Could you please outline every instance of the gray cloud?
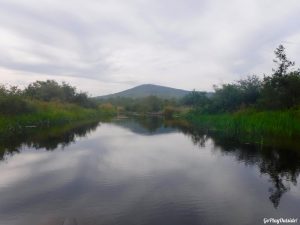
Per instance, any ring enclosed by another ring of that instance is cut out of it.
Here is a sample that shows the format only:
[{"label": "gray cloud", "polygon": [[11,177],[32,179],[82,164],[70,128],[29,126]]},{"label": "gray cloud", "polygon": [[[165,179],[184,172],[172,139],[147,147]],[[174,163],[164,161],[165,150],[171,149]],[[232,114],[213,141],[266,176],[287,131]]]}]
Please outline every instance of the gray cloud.
[{"label": "gray cloud", "polygon": [[0,4],[0,77],[2,82],[17,84],[23,81],[27,83],[36,79],[45,79],[50,78],[64,80],[76,85],[80,85],[80,89],[96,94],[105,94],[143,83],[154,83],[188,89],[210,90],[213,84],[232,81],[252,73],[262,74],[270,72],[272,67],[273,50],[281,43],[286,45],[290,57],[300,62],[300,4],[298,0],[284,1],[235,0],[225,1],[218,0],[212,1],[180,0],[175,2],[170,0],[141,1],[135,0],[126,1],[114,0],[89,1],[77,0],[72,1],[2,0]]}]

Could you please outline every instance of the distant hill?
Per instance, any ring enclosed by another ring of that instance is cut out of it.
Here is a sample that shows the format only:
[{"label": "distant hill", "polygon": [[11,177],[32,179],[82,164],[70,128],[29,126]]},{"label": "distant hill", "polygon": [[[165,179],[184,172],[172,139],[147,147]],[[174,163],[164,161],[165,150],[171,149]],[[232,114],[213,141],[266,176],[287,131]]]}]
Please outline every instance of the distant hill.
[{"label": "distant hill", "polygon": [[143,84],[127,90],[120,92],[108,95],[100,96],[96,97],[96,99],[101,99],[117,97],[139,98],[141,98],[153,95],[162,98],[180,98],[184,96],[190,92],[190,91],[179,89],[162,86],[158,85],[148,84]]}]

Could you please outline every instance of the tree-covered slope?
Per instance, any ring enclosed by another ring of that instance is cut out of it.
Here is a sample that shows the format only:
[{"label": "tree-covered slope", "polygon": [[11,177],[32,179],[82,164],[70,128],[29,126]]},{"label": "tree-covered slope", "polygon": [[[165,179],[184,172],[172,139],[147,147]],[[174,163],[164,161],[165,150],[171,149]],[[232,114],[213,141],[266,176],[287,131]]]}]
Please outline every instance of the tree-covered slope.
[{"label": "tree-covered slope", "polygon": [[137,98],[141,98],[149,96],[156,96],[162,98],[180,98],[184,96],[189,93],[189,91],[173,88],[162,86],[150,84],[146,84],[138,86],[137,86],[133,88],[120,92],[113,94],[103,96],[95,97],[99,99],[103,98],[122,97]]}]

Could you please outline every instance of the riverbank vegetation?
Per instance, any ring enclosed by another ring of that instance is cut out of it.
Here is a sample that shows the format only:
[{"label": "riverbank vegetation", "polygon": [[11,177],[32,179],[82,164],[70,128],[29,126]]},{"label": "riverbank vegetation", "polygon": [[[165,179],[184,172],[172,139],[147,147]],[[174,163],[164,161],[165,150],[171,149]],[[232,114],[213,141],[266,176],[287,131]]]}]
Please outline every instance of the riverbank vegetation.
[{"label": "riverbank vegetation", "polygon": [[299,136],[300,132],[300,69],[294,69],[295,63],[289,60],[286,55],[284,46],[280,45],[275,51],[275,59],[273,60],[276,65],[271,74],[262,76],[252,75],[235,82],[214,86],[214,92],[210,93],[194,91],[191,92],[181,99],[163,99],[156,96],[151,96],[144,98],[111,98],[99,100],[103,103],[109,103],[118,108],[120,113],[132,115],[160,115],[169,118],[183,118],[190,122],[192,125],[217,131],[226,132],[236,136],[243,135],[259,137],[267,135],[277,135],[290,137]]},{"label": "riverbank vegetation", "polygon": [[73,87],[66,83],[62,83],[60,84],[52,80],[48,80],[46,81],[37,81],[22,90],[15,86],[11,87],[7,87],[3,85],[0,86],[0,129],[1,137],[20,131],[25,128],[54,125],[59,124],[64,124],[76,121],[96,119],[107,117],[115,115],[116,110],[112,107],[108,107],[97,104],[95,101],[88,97],[87,93],[77,91],[75,87]]},{"label": "riverbank vegetation", "polygon": [[139,98],[115,97],[98,99],[90,98],[85,92],[79,92],[73,87],[66,83],[58,83],[52,80],[34,82],[22,90],[17,87],[0,86],[0,134],[7,131],[14,132],[25,127],[38,126],[53,124],[61,124],[79,120],[97,118],[123,114],[131,116],[163,116],[168,119],[180,118],[185,119],[195,126],[216,131],[229,133],[236,136],[241,135],[251,137],[260,137],[268,135],[277,135],[289,137],[298,137],[300,133],[300,69],[294,69],[295,63],[287,58],[284,47],[280,45],[275,51],[275,67],[270,75],[258,76],[252,75],[232,83],[215,86],[212,93],[192,91],[183,98],[163,98],[156,96],[150,96]]},{"label": "riverbank vegetation", "polygon": [[300,104],[300,69],[292,69],[295,63],[287,59],[284,48],[281,44],[275,51],[276,59],[274,61],[277,66],[271,75],[266,75],[261,79],[255,75],[249,76],[245,79],[242,79],[236,82],[214,87],[215,91],[213,95],[209,98],[205,93],[197,92],[193,92],[185,97],[184,102],[185,104],[193,106],[199,113],[214,114],[218,113],[235,112],[247,108],[252,108],[258,110],[284,110],[297,108]]},{"label": "riverbank vegetation", "polygon": [[207,130],[211,130],[215,132],[220,132],[228,134],[232,136],[240,137],[238,136],[246,137],[250,140],[256,140],[262,137],[272,136],[272,137],[276,136],[281,137],[294,138],[299,137],[300,131],[300,110],[287,110],[285,111],[249,111],[251,112],[243,111],[234,113],[218,114],[211,115],[207,114],[200,114],[192,112],[186,115],[186,119],[196,126]]},{"label": "riverbank vegetation", "polygon": [[146,97],[139,98],[119,97],[115,97],[104,99],[102,99],[98,100],[99,103],[104,104],[111,104],[118,107],[120,113],[129,114],[137,114],[141,115],[152,114],[162,114],[162,113],[166,107],[180,107],[180,105],[178,101],[178,99],[165,99],[155,96],[148,96]]},{"label": "riverbank vegetation", "polygon": [[299,136],[300,132],[300,69],[293,69],[295,63],[287,59],[284,48],[281,44],[275,51],[276,58],[274,60],[276,67],[271,75],[266,75],[261,79],[257,76],[253,75],[233,83],[216,86],[213,96],[209,97],[204,93],[197,92],[193,92],[185,97],[184,103],[194,108],[185,117],[195,125],[230,133],[233,135],[248,135],[259,136],[270,135]]}]

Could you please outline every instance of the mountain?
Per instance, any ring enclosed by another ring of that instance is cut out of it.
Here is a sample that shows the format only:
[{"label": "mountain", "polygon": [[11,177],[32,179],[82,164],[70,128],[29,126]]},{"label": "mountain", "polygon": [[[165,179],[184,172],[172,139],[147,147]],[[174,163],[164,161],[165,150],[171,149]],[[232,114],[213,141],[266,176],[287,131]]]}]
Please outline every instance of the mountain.
[{"label": "mountain", "polygon": [[141,98],[153,95],[158,97],[165,98],[180,98],[184,96],[190,92],[190,91],[179,89],[162,86],[158,85],[150,84],[143,84],[127,90],[112,94],[96,97],[98,99],[117,97],[118,97]]}]

